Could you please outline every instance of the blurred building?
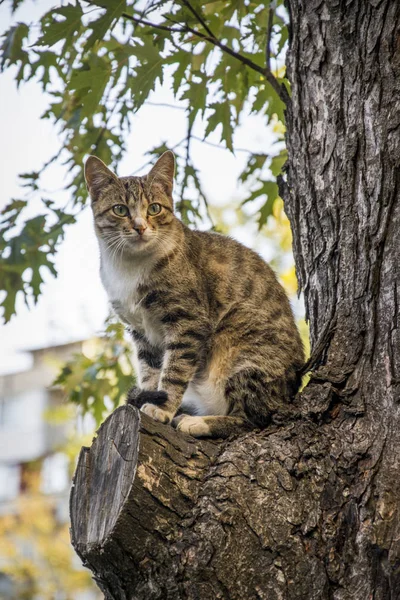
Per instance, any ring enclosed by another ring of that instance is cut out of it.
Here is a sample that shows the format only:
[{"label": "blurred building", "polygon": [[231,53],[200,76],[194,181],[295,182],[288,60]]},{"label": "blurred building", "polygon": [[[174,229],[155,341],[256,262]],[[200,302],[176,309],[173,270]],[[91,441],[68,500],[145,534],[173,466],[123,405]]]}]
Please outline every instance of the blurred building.
[{"label": "blurred building", "polygon": [[51,387],[57,371],[57,363],[61,364],[70,358],[73,353],[82,351],[82,342],[68,344],[30,351],[32,365],[29,370],[0,376],[0,515],[12,509],[13,501],[23,490],[23,481],[24,465],[40,459],[42,463],[42,492],[57,494],[66,491],[69,485],[67,460],[58,450],[66,440],[68,423],[55,424],[46,419],[46,415],[50,409],[63,402],[59,391]]},{"label": "blurred building", "polygon": [[[0,376],[0,518],[15,514],[18,509],[18,499],[24,496],[33,464],[37,477],[37,491],[45,496],[54,500],[54,517],[57,523],[64,524],[69,521],[68,504],[71,474],[70,459],[63,450],[69,433],[76,423],[69,420],[51,418],[65,403],[61,392],[51,385],[61,365],[71,358],[74,353],[82,352],[85,342],[75,342],[56,346],[28,351],[31,357],[31,367],[23,372],[11,373]],[[16,598],[11,579],[2,572],[6,559],[2,554],[0,541],[0,598],[12,599]],[[78,600],[93,600],[100,597],[93,587],[93,591],[86,591],[75,595]],[[80,562],[77,557],[73,559],[75,568],[80,569]],[[65,597],[62,592],[56,596],[61,600]],[[40,600],[40,593],[33,598]]]}]

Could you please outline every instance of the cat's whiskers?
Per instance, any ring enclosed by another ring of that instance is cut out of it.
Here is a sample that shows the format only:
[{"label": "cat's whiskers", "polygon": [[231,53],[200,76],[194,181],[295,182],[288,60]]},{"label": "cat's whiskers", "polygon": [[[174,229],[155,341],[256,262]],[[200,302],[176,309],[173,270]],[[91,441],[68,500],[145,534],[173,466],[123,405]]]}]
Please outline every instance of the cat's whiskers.
[{"label": "cat's whiskers", "polygon": [[118,233],[103,235],[102,234],[102,239],[105,241],[107,248],[111,248],[114,244],[115,242],[119,241],[120,237],[120,233],[118,231]]},{"label": "cat's whiskers", "polygon": [[[122,258],[124,250],[124,249],[128,243],[128,242],[125,237],[122,238],[122,242],[118,247],[118,251],[116,256],[116,260],[120,258]],[[119,256],[118,258],[118,254],[119,252]]]},{"label": "cat's whiskers", "polygon": [[114,240],[110,243],[106,243],[106,246],[108,251],[112,251],[115,247],[115,246],[119,244],[120,240],[120,239],[119,235],[118,238]]},{"label": "cat's whiskers", "polygon": [[113,254],[115,249],[119,244],[121,240],[121,238],[120,234],[117,234],[109,238],[104,237],[103,239],[104,239],[106,245],[107,251],[110,256],[110,258]]},{"label": "cat's whiskers", "polygon": [[112,262],[116,262],[117,260],[120,249],[123,248],[125,240],[124,240],[123,236],[119,236],[119,238],[114,246],[110,256],[110,261]]}]

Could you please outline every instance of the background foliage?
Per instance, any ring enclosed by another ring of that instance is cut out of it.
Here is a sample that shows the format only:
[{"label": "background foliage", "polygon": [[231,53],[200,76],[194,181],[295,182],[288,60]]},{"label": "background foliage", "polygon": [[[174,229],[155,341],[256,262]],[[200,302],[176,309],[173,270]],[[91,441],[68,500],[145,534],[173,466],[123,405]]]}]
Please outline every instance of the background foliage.
[{"label": "background foliage", "polygon": [[14,585],[14,598],[21,600],[30,600],[34,599],[51,600],[58,598],[65,600],[76,600],[77,594],[91,589],[93,585],[88,571],[78,568],[79,564],[75,559],[70,542],[69,523],[57,518],[57,500],[53,497],[47,497],[40,492],[39,463],[32,462],[25,473],[25,492],[19,498],[12,512],[0,515],[1,557],[1,575],[10,577]]},{"label": "background foliage", "polygon": [[[122,0],[70,1],[44,13],[37,23],[17,22],[3,33],[0,64],[2,70],[12,68],[18,85],[35,78],[52,99],[42,118],[51,120],[60,133],[60,152],[50,158],[40,171],[20,174],[28,195],[11,200],[0,216],[0,289],[5,292],[2,304],[6,322],[14,315],[17,294],[38,300],[45,268],[55,275],[54,257],[66,227],[74,222],[77,214],[87,202],[82,166],[86,154],[95,154],[115,170],[125,151],[125,141],[134,114],[151,101],[151,94],[159,83],[167,82],[172,87],[175,98],[183,104],[187,119],[187,134],[173,149],[177,155],[177,210],[183,220],[191,225],[206,221],[215,227],[223,227],[223,222],[211,214],[198,172],[192,161],[191,148],[194,125],[205,143],[212,143],[209,138],[216,130],[226,151],[235,153],[235,130],[247,114],[259,114],[273,129],[277,138],[271,154],[248,151],[247,163],[239,178],[247,193],[240,211],[245,217],[245,209],[255,206],[260,229],[271,229],[271,219],[282,235],[281,241],[284,251],[290,244],[290,229],[279,198],[276,180],[286,160],[284,141],[284,106],[290,92],[285,75],[284,61],[288,36],[287,17],[282,0],[210,0],[142,1]],[[64,387],[73,401],[94,412],[98,421],[105,411],[104,396],[114,405],[118,403],[130,381],[132,369],[121,330],[111,324],[107,330],[103,348],[96,357],[80,356],[64,368],[56,382]],[[44,195],[41,186],[42,175],[54,161],[62,161],[69,171],[65,186],[71,199],[66,207],[60,208]],[[42,198],[42,214],[26,219],[23,213],[32,194]],[[290,292],[295,292],[296,282],[293,269],[282,277]],[[167,146],[163,144],[148,151],[149,165]],[[14,11],[24,0],[12,0]]]}]

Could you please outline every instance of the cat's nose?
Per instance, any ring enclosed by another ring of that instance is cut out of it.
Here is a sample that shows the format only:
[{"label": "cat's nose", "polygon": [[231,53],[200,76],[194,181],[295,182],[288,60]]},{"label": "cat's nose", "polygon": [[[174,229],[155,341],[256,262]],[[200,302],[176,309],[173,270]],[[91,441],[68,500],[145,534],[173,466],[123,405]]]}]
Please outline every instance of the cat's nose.
[{"label": "cat's nose", "polygon": [[133,219],[133,229],[140,235],[142,235],[147,228],[147,224],[145,220],[143,218],[137,217]]}]

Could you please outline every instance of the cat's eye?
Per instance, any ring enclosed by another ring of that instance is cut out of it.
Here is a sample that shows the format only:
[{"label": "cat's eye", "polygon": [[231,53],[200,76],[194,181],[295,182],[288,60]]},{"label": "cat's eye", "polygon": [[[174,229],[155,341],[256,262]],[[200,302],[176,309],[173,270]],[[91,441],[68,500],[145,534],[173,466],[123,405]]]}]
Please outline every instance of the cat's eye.
[{"label": "cat's eye", "polygon": [[147,211],[149,216],[154,216],[160,213],[162,209],[162,207],[160,204],[156,203],[153,203],[148,206],[148,210]]},{"label": "cat's eye", "polygon": [[129,211],[127,206],[120,204],[121,205],[117,205],[113,206],[113,213],[120,217],[124,217],[129,215]]}]

